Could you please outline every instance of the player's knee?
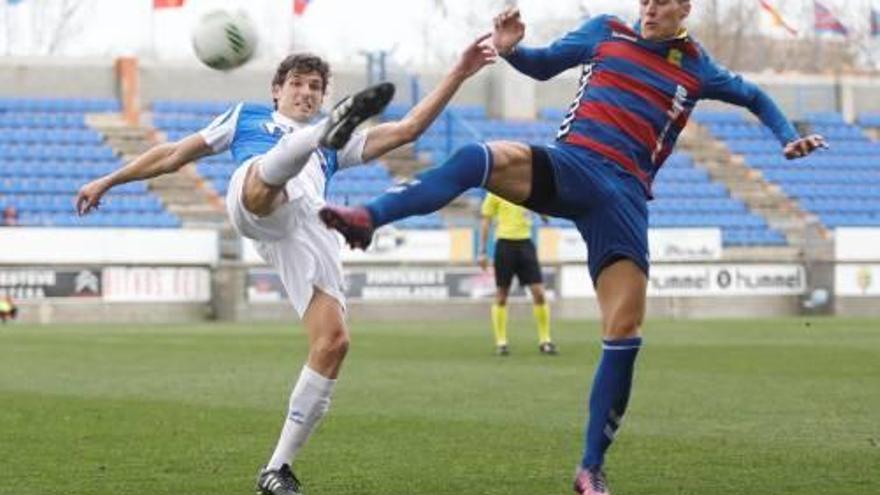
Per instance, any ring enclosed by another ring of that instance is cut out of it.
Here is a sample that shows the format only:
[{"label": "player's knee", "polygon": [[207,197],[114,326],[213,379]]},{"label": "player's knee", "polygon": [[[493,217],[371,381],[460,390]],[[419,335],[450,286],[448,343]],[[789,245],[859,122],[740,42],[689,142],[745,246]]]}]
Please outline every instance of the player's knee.
[{"label": "player's knee", "polygon": [[605,319],[604,325],[603,334],[606,339],[615,340],[632,338],[637,336],[643,322],[643,315],[630,313],[617,313]]},{"label": "player's knee", "polygon": [[532,293],[533,297],[533,301],[535,305],[542,305],[546,303],[546,299],[544,291],[539,289],[535,289]]},{"label": "player's knee", "polygon": [[347,353],[350,345],[350,340],[348,332],[343,328],[336,328],[315,341],[313,352],[324,358],[329,358],[335,361],[341,361]]}]

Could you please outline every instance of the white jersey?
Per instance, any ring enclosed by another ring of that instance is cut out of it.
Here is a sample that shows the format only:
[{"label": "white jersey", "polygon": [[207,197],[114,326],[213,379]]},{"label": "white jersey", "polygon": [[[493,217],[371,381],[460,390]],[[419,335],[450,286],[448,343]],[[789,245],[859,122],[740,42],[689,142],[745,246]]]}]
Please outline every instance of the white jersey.
[{"label": "white jersey", "polygon": [[362,155],[366,137],[364,132],[354,134],[345,147],[338,151],[327,148],[317,148],[300,173],[288,181],[285,188],[289,200],[266,217],[260,217],[249,212],[242,204],[243,187],[249,167],[273,147],[286,135],[309,125],[296,122],[265,106],[249,104],[238,104],[217,118],[199,133],[215,153],[230,151],[239,166],[230,179],[226,202],[231,223],[240,234],[255,241],[255,248],[265,260],[277,269],[291,302],[301,317],[304,313],[316,287],[337,299],[344,308],[344,279],[340,258],[341,243],[338,234],[322,225],[318,217],[319,208],[324,207],[327,183],[338,170],[362,163]]},{"label": "white jersey", "polygon": [[[266,154],[284,135],[310,125],[296,122],[286,117],[266,106],[246,103],[239,103],[217,118],[199,133],[215,153],[230,151],[238,164],[242,165],[255,157]],[[323,205],[327,183],[338,170],[363,163],[362,154],[365,141],[365,133],[361,132],[354,134],[345,147],[338,151],[327,148],[318,148],[309,160],[302,172],[288,182],[286,189],[291,202],[303,197],[307,201]]]}]

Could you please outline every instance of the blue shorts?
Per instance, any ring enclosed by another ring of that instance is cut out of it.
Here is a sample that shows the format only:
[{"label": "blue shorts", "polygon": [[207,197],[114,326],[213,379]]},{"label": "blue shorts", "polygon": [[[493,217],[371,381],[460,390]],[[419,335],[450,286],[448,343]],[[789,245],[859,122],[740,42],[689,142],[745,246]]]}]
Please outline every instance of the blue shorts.
[{"label": "blue shorts", "polygon": [[595,285],[601,270],[617,260],[628,259],[637,264],[647,276],[649,272],[648,227],[647,197],[643,187],[637,178],[612,161],[598,154],[582,148],[560,143],[542,147],[547,153],[555,175],[556,196],[547,206],[547,214],[570,219],[574,222],[587,246],[589,271]]}]

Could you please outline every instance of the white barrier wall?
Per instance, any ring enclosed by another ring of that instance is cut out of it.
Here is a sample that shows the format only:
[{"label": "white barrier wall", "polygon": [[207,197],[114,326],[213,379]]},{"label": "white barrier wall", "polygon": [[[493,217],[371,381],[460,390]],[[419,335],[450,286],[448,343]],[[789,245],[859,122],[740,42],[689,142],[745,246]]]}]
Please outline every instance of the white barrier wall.
[{"label": "white barrier wall", "polygon": [[218,234],[213,230],[175,229],[162,230],[154,229],[125,229],[91,228],[62,229],[48,228],[0,228],[0,266],[7,265],[131,264],[146,265],[216,265],[219,259]]},{"label": "white barrier wall", "polygon": [[211,268],[219,262],[218,234],[215,230],[98,229],[0,228],[0,295],[8,295],[20,302],[72,298],[84,301],[119,303],[164,303],[171,302],[206,303],[211,300]]},{"label": "white barrier wall", "polygon": [[837,228],[835,232],[835,257],[837,262],[835,268],[835,294],[838,298],[843,297],[865,298],[880,297],[880,228]]},{"label": "white barrier wall", "polygon": [[[722,256],[722,243],[721,230],[717,228],[669,229],[649,229],[649,257],[652,262],[699,261],[719,260]],[[576,229],[543,228],[539,230],[538,244],[539,256],[542,262],[560,263],[583,262],[587,259],[587,247],[580,234]]]},{"label": "white barrier wall", "polygon": [[[340,244],[342,248],[341,258],[343,263],[370,264],[435,263],[439,264],[460,263],[468,263],[473,261],[473,229],[413,230],[401,230],[391,227],[385,227],[378,230],[368,251],[353,250],[344,245],[340,236]],[[242,239],[242,259],[246,264],[259,265],[265,264],[249,239]]]},{"label": "white barrier wall", "polygon": [[[807,286],[804,267],[797,264],[658,264],[651,266],[647,297],[718,297],[741,296],[791,296],[805,294]],[[580,265],[567,265],[561,269],[560,295],[564,298],[576,298],[595,297],[595,291],[586,266]]]}]

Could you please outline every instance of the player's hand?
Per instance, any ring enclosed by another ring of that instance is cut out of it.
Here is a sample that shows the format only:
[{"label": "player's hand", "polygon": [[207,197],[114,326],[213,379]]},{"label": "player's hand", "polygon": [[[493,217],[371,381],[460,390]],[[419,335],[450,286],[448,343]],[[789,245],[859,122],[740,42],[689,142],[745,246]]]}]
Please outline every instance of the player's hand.
[{"label": "player's hand", "polygon": [[479,255],[478,259],[478,263],[482,271],[484,272],[488,271],[489,264],[487,254],[483,253]]},{"label": "player's hand", "polygon": [[804,157],[810,154],[817,149],[822,148],[830,148],[822,135],[814,134],[796,140],[789,143],[784,147],[784,156],[788,159],[792,159]]},{"label": "player's hand", "polygon": [[482,35],[475,39],[465,50],[462,54],[456,68],[461,74],[465,78],[469,77],[474,74],[487,65],[495,63],[497,59],[497,53],[494,48],[488,40],[492,35],[491,31]]},{"label": "player's hand", "polygon": [[503,56],[508,55],[519,42],[523,39],[525,31],[525,25],[521,19],[519,8],[509,8],[494,18],[494,28],[492,36],[492,42],[498,53]]},{"label": "player's hand", "polygon": [[81,187],[76,196],[75,205],[76,211],[79,216],[85,215],[93,210],[98,209],[102,197],[110,187],[109,182],[106,177],[101,177]]}]

